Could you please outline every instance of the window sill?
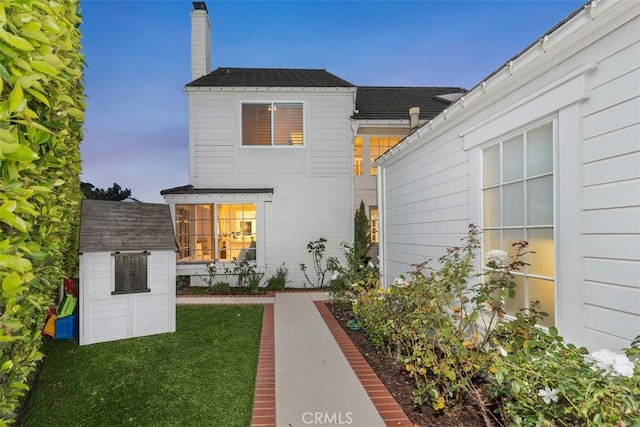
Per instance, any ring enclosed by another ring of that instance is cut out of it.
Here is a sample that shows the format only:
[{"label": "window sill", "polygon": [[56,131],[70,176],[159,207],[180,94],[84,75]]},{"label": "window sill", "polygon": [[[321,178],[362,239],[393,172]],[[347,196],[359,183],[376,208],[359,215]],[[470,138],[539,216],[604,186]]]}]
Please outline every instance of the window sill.
[{"label": "window sill", "polygon": [[111,295],[121,295],[130,294],[143,293],[147,293],[151,292],[151,289],[147,289],[149,288],[145,289],[138,290],[120,291],[113,291],[112,290]]}]

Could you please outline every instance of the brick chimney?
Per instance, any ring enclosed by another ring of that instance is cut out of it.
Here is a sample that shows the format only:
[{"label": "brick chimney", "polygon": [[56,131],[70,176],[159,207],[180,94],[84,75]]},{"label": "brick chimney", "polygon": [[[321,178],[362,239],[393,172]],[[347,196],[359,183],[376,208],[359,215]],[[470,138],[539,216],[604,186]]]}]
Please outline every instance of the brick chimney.
[{"label": "brick chimney", "polygon": [[410,123],[410,129],[412,130],[418,127],[419,123],[419,121],[420,107],[415,106],[417,107],[412,107],[409,109]]},{"label": "brick chimney", "polygon": [[191,12],[191,59],[192,81],[211,72],[211,24],[209,19],[207,7],[205,2],[193,2],[193,9]]}]

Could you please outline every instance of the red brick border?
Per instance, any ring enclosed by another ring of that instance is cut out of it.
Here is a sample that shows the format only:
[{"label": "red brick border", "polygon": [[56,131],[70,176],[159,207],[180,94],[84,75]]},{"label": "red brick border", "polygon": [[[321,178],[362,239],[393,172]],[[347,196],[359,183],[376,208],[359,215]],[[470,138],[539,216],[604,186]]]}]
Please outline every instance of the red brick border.
[{"label": "red brick border", "polygon": [[405,414],[401,407],[389,392],[362,355],[339,324],[326,306],[325,302],[321,301],[314,301],[316,307],[335,339],[369,396],[387,426],[413,427],[414,425]]},{"label": "red brick border", "polygon": [[263,319],[257,373],[251,424],[252,427],[276,427],[275,402],[275,353],[274,330],[274,303],[264,304]]}]

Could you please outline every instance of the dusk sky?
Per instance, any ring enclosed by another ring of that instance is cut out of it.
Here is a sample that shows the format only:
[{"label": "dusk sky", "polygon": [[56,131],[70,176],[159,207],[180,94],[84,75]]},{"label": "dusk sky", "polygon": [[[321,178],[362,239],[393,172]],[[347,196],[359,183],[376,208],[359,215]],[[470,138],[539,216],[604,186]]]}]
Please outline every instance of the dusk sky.
[{"label": "dusk sky", "polygon": [[[212,25],[212,67],[322,68],[356,85],[397,86],[451,86],[471,88],[585,2],[579,1],[219,1],[208,0],[207,5]],[[159,190],[188,184],[188,123],[187,96],[182,89],[190,80],[190,21],[191,1],[82,1],[83,31],[83,49],[86,59],[85,79],[87,104],[84,138],[81,148],[83,160],[83,181],[105,188],[115,182],[132,190],[133,197],[145,202],[164,202]]]}]

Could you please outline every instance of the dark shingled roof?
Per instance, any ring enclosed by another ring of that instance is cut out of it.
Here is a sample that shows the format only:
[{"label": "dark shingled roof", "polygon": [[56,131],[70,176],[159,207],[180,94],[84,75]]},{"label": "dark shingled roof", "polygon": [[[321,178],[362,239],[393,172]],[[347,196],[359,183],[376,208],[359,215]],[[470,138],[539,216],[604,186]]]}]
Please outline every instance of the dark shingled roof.
[{"label": "dark shingled roof", "polygon": [[358,86],[357,90],[356,107],[357,112],[353,114],[353,119],[409,119],[409,109],[416,106],[420,108],[420,119],[432,119],[448,106],[450,102],[436,96],[454,93],[466,93],[465,89],[457,87],[392,87]]},{"label": "dark shingled roof", "polygon": [[175,194],[256,194],[273,193],[273,188],[242,188],[238,189],[234,188],[233,189],[225,188],[196,188],[191,185],[187,185],[161,190],[160,195]]},{"label": "dark shingled roof", "polygon": [[293,69],[271,68],[241,68],[221,67],[208,74],[188,83],[186,87],[354,87],[354,85],[323,69]]},{"label": "dark shingled roof", "polygon": [[176,251],[177,248],[169,206],[165,204],[151,204],[147,203],[92,200],[83,200],[81,214],[79,253],[94,252],[135,250],[165,250]]}]

